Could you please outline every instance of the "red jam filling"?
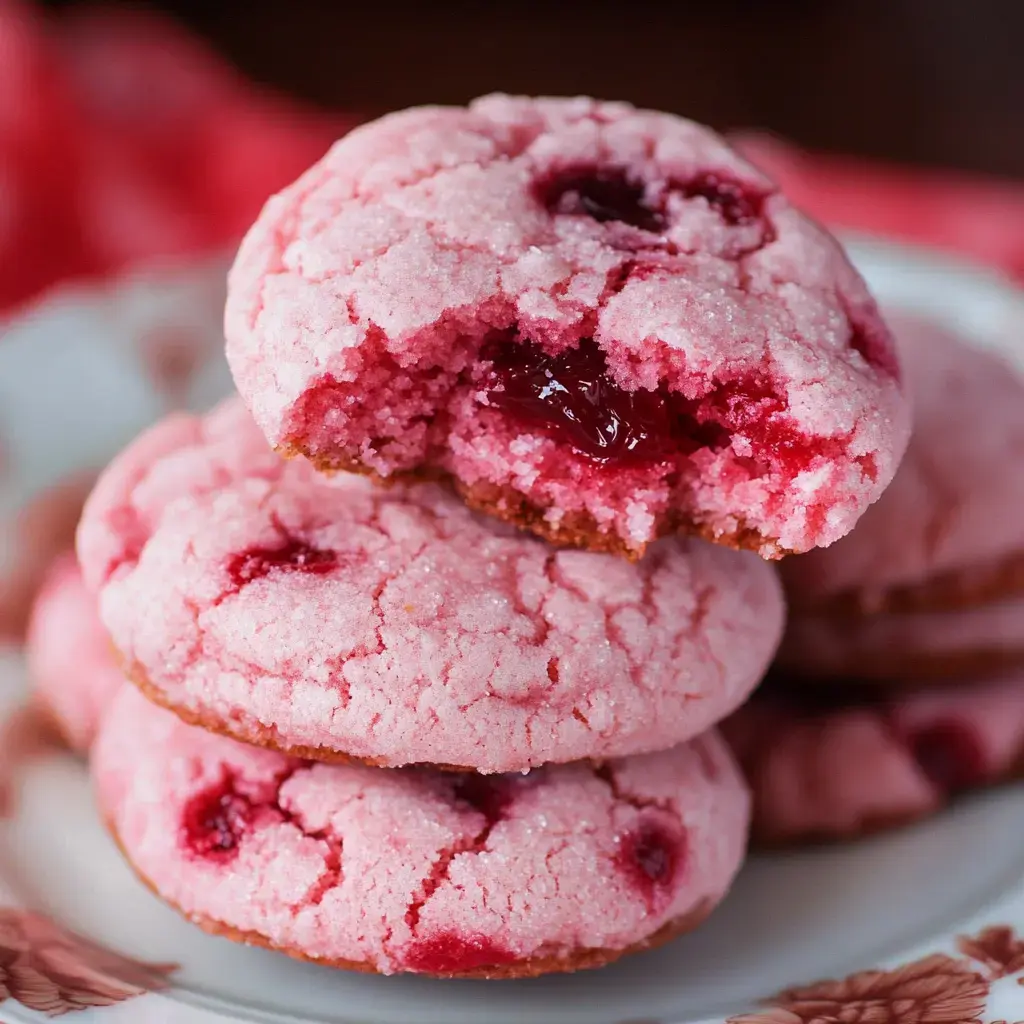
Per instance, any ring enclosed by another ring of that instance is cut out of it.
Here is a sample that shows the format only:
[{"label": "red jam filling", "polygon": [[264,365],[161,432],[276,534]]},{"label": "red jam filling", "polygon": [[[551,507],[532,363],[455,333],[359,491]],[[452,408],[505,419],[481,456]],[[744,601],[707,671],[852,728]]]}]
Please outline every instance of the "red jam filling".
[{"label": "red jam filling", "polygon": [[338,565],[337,552],[317,548],[300,539],[285,534],[279,545],[250,548],[233,556],[228,565],[228,574],[235,588],[239,589],[247,584],[276,572],[298,572],[312,574],[323,574],[329,572]]},{"label": "red jam filling", "polygon": [[462,973],[492,967],[501,967],[515,962],[515,956],[482,936],[461,936],[453,932],[440,932],[429,937],[417,940],[406,949],[403,959],[406,967],[414,971],[437,974]]},{"label": "red jam filling", "polygon": [[620,838],[616,863],[652,910],[663,906],[670,898],[685,861],[685,837],[655,817],[641,820],[635,829],[624,834]]},{"label": "red jam filling", "polygon": [[190,852],[201,857],[228,860],[236,854],[242,837],[248,829],[252,819],[253,809],[249,800],[235,789],[233,779],[228,774],[222,781],[192,797],[185,807],[182,815],[181,834],[182,842]]},{"label": "red jam filling", "polygon": [[491,404],[522,422],[526,428],[542,429],[586,457],[600,462],[639,463],[662,461],[679,452],[727,443],[727,436],[716,423],[701,422],[686,408],[692,404],[661,389],[628,391],[618,386],[608,375],[605,355],[592,339],[583,339],[577,347],[552,357],[531,341],[502,341],[493,348],[493,384],[488,396]]}]

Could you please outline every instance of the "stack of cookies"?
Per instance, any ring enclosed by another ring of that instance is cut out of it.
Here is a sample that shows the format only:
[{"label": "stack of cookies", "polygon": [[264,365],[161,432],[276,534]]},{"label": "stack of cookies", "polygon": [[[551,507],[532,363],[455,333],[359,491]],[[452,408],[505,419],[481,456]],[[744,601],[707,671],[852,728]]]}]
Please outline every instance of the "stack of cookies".
[{"label": "stack of cookies", "polygon": [[[172,416],[141,437],[106,470],[88,501],[77,540],[83,582],[68,570],[48,588],[87,619],[95,603],[130,682],[74,733],[82,745],[101,722],[91,756],[100,810],[133,868],[161,896],[207,930],[354,970],[504,978],[596,966],[694,927],[724,895],[744,856],[750,813],[748,788],[715,726],[744,702],[766,672],[783,630],[783,593],[769,559],[831,543],[846,534],[893,477],[910,428],[892,341],[864,285],[837,244],[712,132],[679,118],[596,101],[488,98],[463,109],[413,109],[354,131],[293,186],[270,201],[242,246],[228,284],[227,354],[240,394],[206,417]],[[32,636],[62,632],[46,618],[56,600],[38,608]]]},{"label": "stack of cookies", "polygon": [[932,813],[961,791],[1024,775],[1024,517],[1024,384],[1019,371],[994,354],[974,348],[928,320],[892,317],[913,406],[913,437],[892,485],[847,538],[830,548],[788,560],[781,565],[791,612],[772,685],[730,722],[726,733],[755,788],[755,837],[773,843],[855,836]]}]

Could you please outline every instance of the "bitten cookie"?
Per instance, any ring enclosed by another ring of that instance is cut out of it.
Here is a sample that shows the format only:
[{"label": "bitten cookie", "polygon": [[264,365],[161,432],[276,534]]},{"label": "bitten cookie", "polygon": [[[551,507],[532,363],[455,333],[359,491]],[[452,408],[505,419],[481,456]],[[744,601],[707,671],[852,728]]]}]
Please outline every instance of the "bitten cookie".
[{"label": "bitten cookie", "polygon": [[88,501],[79,532],[78,552],[87,582],[99,595],[101,614],[130,676],[147,694],[189,720],[245,741],[320,760],[352,758],[387,767],[418,763],[491,772],[524,770],[547,762],[618,756],[668,747],[699,734],[739,705],[760,679],[782,633],[783,603],[774,570],[754,556],[686,539],[666,539],[639,565],[599,554],[555,550],[537,539],[472,513],[448,491],[431,484],[381,489],[350,473],[325,478],[302,460],[283,461],[270,449],[240,402],[229,401],[207,419],[173,416],[142,436],[108,468]]},{"label": "bitten cookie", "polygon": [[753,792],[753,842],[767,846],[850,838],[900,825],[935,813],[956,794],[1024,775],[1024,672],[1017,670],[990,682],[912,693],[896,701],[838,698],[830,705],[810,703],[798,695],[758,695],[722,725],[722,732],[738,758]]},{"label": "bitten cookie", "polygon": [[26,640],[26,656],[35,693],[42,701],[61,734],[73,750],[83,753],[89,749],[104,711],[124,681],[113,654],[108,637],[98,617],[95,598],[84,585],[74,555],[69,553],[56,560],[44,581],[33,607]]},{"label": "bitten cookie", "polygon": [[713,733],[670,751],[595,766],[576,764],[511,776],[456,775],[419,770],[383,771],[362,766],[309,764],[191,728],[126,687],[116,699],[94,748],[92,766],[98,803],[131,866],[160,896],[208,931],[338,967],[379,973],[410,972],[449,977],[520,977],[600,966],[628,952],[649,948],[697,925],[724,896],[743,858],[749,811],[749,795],[724,743]]},{"label": "bitten cookie", "polygon": [[270,201],[243,244],[230,277],[226,321],[228,358],[240,392],[274,448],[308,456],[318,467],[358,470],[386,478],[412,474],[449,478],[471,505],[558,543],[639,556],[656,537],[679,530],[774,557],[830,543],[844,535],[890,480],[906,442],[908,421],[891,338],[860,277],[830,234],[792,208],[771,183],[708,129],[674,116],[586,99],[535,99],[489,96],[463,108],[413,108],[355,130],[290,188]]},{"label": "bitten cookie", "polygon": [[809,675],[915,679],[977,673],[1024,659],[1024,520],[1017,512],[1024,504],[1024,379],[1000,357],[970,346],[932,322],[904,317],[896,319],[902,359],[914,405],[914,434],[894,482],[851,535],[830,548],[786,561],[781,570],[793,610],[779,662],[789,671]]}]

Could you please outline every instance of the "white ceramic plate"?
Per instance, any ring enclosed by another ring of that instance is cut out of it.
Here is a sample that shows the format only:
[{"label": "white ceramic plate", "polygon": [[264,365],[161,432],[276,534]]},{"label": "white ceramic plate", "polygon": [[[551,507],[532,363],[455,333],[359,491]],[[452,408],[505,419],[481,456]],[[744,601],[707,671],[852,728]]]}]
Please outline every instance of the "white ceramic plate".
[{"label": "white ceramic plate", "polygon": [[[697,933],[598,972],[519,982],[452,982],[343,974],[205,936],[169,910],[133,880],[93,813],[85,769],[68,755],[53,752],[17,763],[15,799],[0,829],[0,1020],[27,1021],[102,1001],[113,1005],[83,1010],[79,1019],[90,1024],[219,1024],[230,1020],[330,1024],[666,1024],[737,1017],[760,1024],[809,1024],[813,1021],[943,1024],[1024,1020],[1024,788],[1007,788],[963,801],[937,819],[869,841],[751,860],[727,901]],[[70,470],[99,464],[172,401],[204,405],[227,386],[217,352],[223,265],[219,261],[205,267],[153,276],[107,290],[63,295],[8,329],[0,344],[0,437],[8,453],[8,473],[0,482],[0,515]],[[1024,365],[1024,297],[993,273],[922,252],[851,238],[853,255],[885,304],[938,317],[982,345],[1006,350]],[[174,394],[156,385],[138,339],[179,327],[202,339],[193,373],[178,372]],[[19,655],[0,654],[0,693],[12,709],[20,702],[24,681]],[[179,966],[155,973],[166,987],[144,993],[147,977],[128,977],[124,958]],[[821,978],[841,979],[783,997],[773,1009],[757,1008],[763,998]],[[0,739],[0,760],[14,764],[14,732]]]}]

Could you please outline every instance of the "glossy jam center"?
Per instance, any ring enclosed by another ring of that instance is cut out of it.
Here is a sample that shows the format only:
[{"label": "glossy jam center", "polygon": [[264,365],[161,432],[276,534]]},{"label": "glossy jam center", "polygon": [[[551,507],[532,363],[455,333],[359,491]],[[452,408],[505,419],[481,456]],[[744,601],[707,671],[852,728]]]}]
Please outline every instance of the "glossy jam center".
[{"label": "glossy jam center", "polygon": [[578,453],[598,462],[635,463],[655,462],[706,447],[721,447],[729,442],[729,434],[713,417],[704,417],[697,404],[667,393],[664,389],[627,391],[608,377],[605,356],[593,339],[583,339],[577,347],[552,357],[530,341],[499,343],[489,354],[493,361],[493,384],[489,394],[490,404],[522,422],[528,428],[539,428],[572,447]]},{"label": "glossy jam center", "polygon": [[506,337],[490,342],[480,354],[493,365],[488,397],[490,407],[498,409],[525,431],[543,432],[597,464],[646,465],[688,457],[703,449],[718,451],[729,446],[736,434],[749,442],[751,472],[764,473],[769,466],[793,476],[819,457],[838,457],[843,445],[838,440],[809,437],[792,424],[785,401],[766,379],[750,378],[719,385],[702,398],[691,400],[665,389],[626,391],[608,376],[605,355],[592,339],[584,339],[574,348],[552,357],[531,341]]},{"label": "glossy jam center", "polygon": [[581,453],[598,460],[635,461],[654,460],[671,454],[672,423],[666,399],[661,393],[642,390],[629,392],[619,388],[607,375],[605,357],[594,341],[585,338],[577,347],[552,358],[532,342],[508,342],[501,345],[494,358],[494,383],[501,386],[489,392],[490,403],[533,426],[549,429]]}]

